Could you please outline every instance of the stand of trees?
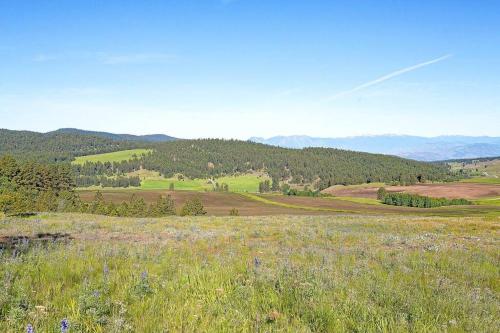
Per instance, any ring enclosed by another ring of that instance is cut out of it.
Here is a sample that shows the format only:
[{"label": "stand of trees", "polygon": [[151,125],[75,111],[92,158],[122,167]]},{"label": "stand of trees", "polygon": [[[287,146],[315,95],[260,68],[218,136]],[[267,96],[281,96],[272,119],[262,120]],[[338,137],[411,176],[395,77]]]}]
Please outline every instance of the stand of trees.
[{"label": "stand of trees", "polygon": [[73,173],[77,176],[99,176],[103,175],[108,176],[119,175],[123,175],[126,173],[133,172],[141,169],[141,161],[136,158],[127,161],[115,162],[86,162],[80,165],[72,165]]},{"label": "stand of trees", "polygon": [[228,184],[224,183],[219,184],[218,182],[215,182],[214,191],[217,192],[229,192],[229,188]]},{"label": "stand of trees", "polygon": [[470,201],[462,198],[458,199],[436,198],[431,197],[405,193],[389,193],[385,191],[386,190],[382,188],[378,190],[377,196],[384,204],[400,206],[416,207],[421,208],[430,208],[443,206],[458,205],[469,205],[474,204]]},{"label": "stand of trees", "polygon": [[142,158],[142,163],[144,168],[157,171],[168,177],[179,173],[191,178],[216,178],[221,176],[250,171],[265,171],[278,182],[285,180],[295,184],[315,183],[320,190],[332,185],[341,184],[345,185],[352,184],[379,182],[406,184],[411,184],[427,181],[443,181],[453,179],[446,165],[425,163],[392,156],[373,154],[326,148],[288,149],[249,142],[233,140],[204,139],[202,140],[181,140],[162,143],[155,146],[155,151]]},{"label": "stand of trees", "polygon": [[[0,160],[0,211],[8,215],[24,215],[42,211],[65,212],[77,212],[108,215],[112,216],[157,217],[177,214],[174,203],[170,196],[160,196],[155,203],[147,205],[142,198],[132,195],[130,201],[117,204],[105,201],[101,193],[97,192],[93,201],[88,203],[81,201],[79,197],[74,191],[75,185],[70,165],[66,164],[50,164],[46,165],[33,162],[20,162],[9,156],[2,156]],[[181,211],[181,215],[202,215],[206,214],[200,199],[187,200]]]},{"label": "stand of trees", "polygon": [[262,193],[270,192],[271,190],[271,184],[269,180],[266,180],[259,183],[259,192]]},{"label": "stand of trees", "polygon": [[75,186],[70,166],[66,164],[60,164],[46,165],[34,162],[28,162],[20,163],[13,158],[8,156],[4,156],[0,158],[0,211],[9,214],[22,214],[34,211],[51,211],[55,210],[68,211],[74,206],[76,199],[73,190]]},{"label": "stand of trees", "polygon": [[148,205],[142,198],[132,195],[128,202],[122,202],[119,204],[105,201],[101,192],[97,192],[93,201],[86,203],[80,202],[79,212],[112,216],[129,217],[158,217],[172,215],[176,215],[174,200],[169,196],[159,196],[156,202]]},{"label": "stand of trees", "polygon": [[97,136],[74,133],[62,133],[58,132],[46,133],[41,133],[26,131],[16,131],[4,129],[0,129],[0,155],[8,154],[14,156],[16,159],[25,161],[32,160],[51,163],[58,162],[69,162],[76,156],[89,155],[136,148],[142,148],[145,144],[141,142],[123,141],[117,141]]},{"label": "stand of trees", "polygon": [[134,187],[138,187],[141,185],[141,181],[138,176],[128,177],[119,176],[115,177],[97,176],[81,176],[76,178],[75,182],[77,187],[101,186],[104,187],[119,187],[123,188]]},{"label": "stand of trees", "polygon": [[132,160],[116,163],[88,163],[82,166],[73,166],[74,176],[118,176],[143,168],[156,171],[165,176],[170,177],[176,174],[182,174],[190,178],[213,178],[251,171],[264,171],[274,180],[269,184],[271,190],[278,190],[280,182],[285,181],[294,184],[315,184],[316,188],[321,189],[338,184],[344,185],[377,182],[405,185],[428,181],[446,181],[455,179],[448,166],[443,163],[425,163],[391,156],[325,148],[290,149],[243,141],[211,139],[191,140],[179,140],[159,143],[130,141],[119,141],[108,138],[77,133],[40,133],[21,131],[0,130],[0,155],[8,153],[22,160],[36,160],[40,162],[59,162],[70,161],[76,156],[137,148],[151,148],[153,152]]}]

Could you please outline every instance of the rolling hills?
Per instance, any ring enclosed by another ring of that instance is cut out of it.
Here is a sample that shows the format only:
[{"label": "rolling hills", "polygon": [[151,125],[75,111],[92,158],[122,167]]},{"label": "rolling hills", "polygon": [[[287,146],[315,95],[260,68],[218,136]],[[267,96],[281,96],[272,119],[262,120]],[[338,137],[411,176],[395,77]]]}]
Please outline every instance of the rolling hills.
[{"label": "rolling hills", "polygon": [[[0,130],[0,154],[11,154],[22,159],[33,159],[52,162],[70,161],[78,156],[114,152],[133,149],[151,149],[152,153],[121,165],[120,169],[128,172],[142,168],[159,172],[163,176],[170,177],[176,174],[182,174],[190,178],[201,178],[220,177],[257,171],[266,173],[272,177],[274,181],[284,181],[297,184],[309,184],[316,188],[322,189],[337,184],[355,184],[377,182],[408,184],[425,181],[442,181],[450,178],[448,167],[443,164],[424,163],[393,156],[358,152],[328,148],[289,149],[245,141],[212,139],[178,140],[163,142],[127,141],[95,136],[93,132],[60,132],[42,133],[19,131]],[[96,170],[103,170],[102,166],[98,168],[84,168],[94,172],[86,176],[97,176]],[[110,164],[105,172],[109,175],[116,169]]]},{"label": "rolling hills", "polygon": [[457,159],[496,156],[500,155],[500,138],[483,136],[478,137],[464,136],[448,136],[426,137],[403,135],[375,135],[373,136],[358,136],[339,138],[324,138],[305,136],[277,136],[265,139],[266,138],[253,137],[249,139],[250,141],[290,148],[321,147],[345,149],[359,151],[374,153],[389,154],[412,159],[426,161],[433,161],[449,159]]}]

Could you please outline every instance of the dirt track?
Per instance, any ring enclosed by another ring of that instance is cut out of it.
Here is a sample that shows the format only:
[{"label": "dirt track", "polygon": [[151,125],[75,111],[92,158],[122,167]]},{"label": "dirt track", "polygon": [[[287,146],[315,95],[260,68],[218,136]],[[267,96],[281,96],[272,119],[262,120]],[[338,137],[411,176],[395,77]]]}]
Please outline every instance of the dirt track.
[{"label": "dirt track", "polygon": [[[461,183],[452,183],[448,184],[424,184],[408,186],[389,186],[385,189],[390,192],[404,192],[429,196],[434,197],[459,198],[474,199],[486,197],[495,197],[500,196],[500,186],[487,184]],[[340,186],[332,186],[332,187],[323,191],[323,192],[338,196],[360,197],[371,198],[376,198],[376,193],[378,188],[374,187],[356,188],[352,188]]]}]

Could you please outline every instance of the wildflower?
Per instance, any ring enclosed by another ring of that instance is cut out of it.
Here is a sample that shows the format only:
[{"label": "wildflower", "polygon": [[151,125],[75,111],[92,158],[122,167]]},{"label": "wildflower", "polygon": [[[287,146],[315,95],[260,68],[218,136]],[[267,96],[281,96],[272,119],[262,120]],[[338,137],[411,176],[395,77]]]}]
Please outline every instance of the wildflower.
[{"label": "wildflower", "polygon": [[28,324],[26,330],[27,333],[33,333],[35,332],[33,326],[30,324]]},{"label": "wildflower", "polygon": [[256,269],[260,267],[261,263],[261,260],[257,257],[255,257],[254,260],[254,266]]},{"label": "wildflower", "polygon": [[107,277],[109,274],[109,268],[107,264],[105,262],[103,269],[104,276]]},{"label": "wildflower", "polygon": [[141,279],[146,280],[148,278],[148,274],[147,271],[143,271],[141,274]]},{"label": "wildflower", "polygon": [[61,328],[61,333],[67,333],[69,330],[69,322],[65,317],[61,322],[60,326]]}]

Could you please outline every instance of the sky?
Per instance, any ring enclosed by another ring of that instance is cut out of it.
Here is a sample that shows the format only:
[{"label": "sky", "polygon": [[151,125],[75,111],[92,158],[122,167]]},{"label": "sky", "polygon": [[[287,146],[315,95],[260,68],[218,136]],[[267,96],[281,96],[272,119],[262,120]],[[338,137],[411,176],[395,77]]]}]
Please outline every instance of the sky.
[{"label": "sky", "polygon": [[161,133],[183,138],[213,137],[246,139],[252,136],[301,135],[328,137],[386,134],[403,134],[429,136],[458,134],[500,136],[500,1],[422,0],[349,0],[341,1],[297,0],[275,1],[271,0],[95,1],[30,1],[0,0],[0,127],[19,130],[49,131],[64,127],[137,134]]}]

